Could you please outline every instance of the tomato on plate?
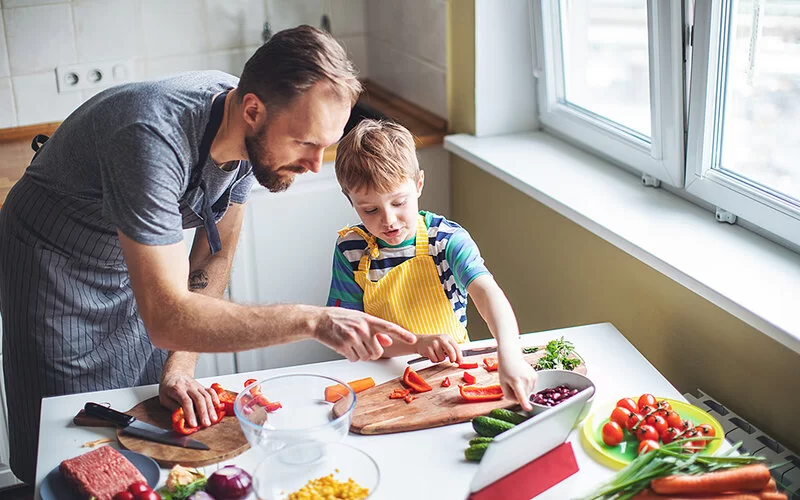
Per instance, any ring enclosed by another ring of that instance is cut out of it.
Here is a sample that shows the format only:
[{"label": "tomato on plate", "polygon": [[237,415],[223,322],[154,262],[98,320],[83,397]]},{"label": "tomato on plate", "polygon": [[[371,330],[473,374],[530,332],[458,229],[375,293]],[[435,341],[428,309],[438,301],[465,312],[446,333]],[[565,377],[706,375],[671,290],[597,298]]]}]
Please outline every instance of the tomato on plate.
[{"label": "tomato on plate", "polygon": [[646,453],[655,449],[660,448],[660,446],[657,440],[644,440],[640,442],[638,449],[638,455],[642,455]]},{"label": "tomato on plate", "polygon": [[648,406],[655,407],[656,405],[656,398],[651,394],[646,393],[641,395],[638,400],[638,407],[641,412],[644,406]]},{"label": "tomato on plate", "polygon": [[639,412],[638,407],[632,398],[623,398],[618,401],[616,405],[618,407],[622,407],[627,409],[633,413]]},{"label": "tomato on plate", "polygon": [[609,446],[615,446],[619,445],[622,441],[624,437],[624,433],[622,427],[618,423],[613,421],[608,421],[610,422],[605,423],[602,429],[602,438],[604,443]]},{"label": "tomato on plate", "polygon": [[628,419],[632,413],[631,411],[626,408],[618,406],[612,412],[610,416],[610,420],[615,422],[624,428],[627,424]]},{"label": "tomato on plate", "polygon": [[679,414],[673,410],[667,410],[663,415],[667,422],[668,426],[677,428],[681,427],[682,420]]},{"label": "tomato on plate", "polygon": [[639,426],[635,431],[635,435],[640,442],[648,440],[658,441],[660,436],[653,426],[645,424]]},{"label": "tomato on plate", "polygon": [[696,428],[701,435],[707,437],[715,437],[716,433],[714,429],[710,424],[705,423],[697,426]]},{"label": "tomato on plate", "polygon": [[660,436],[669,426],[663,416],[656,414],[648,416],[645,420],[645,423],[653,427]]},{"label": "tomato on plate", "polygon": [[643,421],[643,417],[637,413],[631,413],[626,423],[626,428],[631,431],[636,427]]},{"label": "tomato on plate", "polygon": [[661,441],[665,444],[668,444],[676,439],[680,432],[677,428],[673,427],[668,427],[665,431],[660,434]]}]

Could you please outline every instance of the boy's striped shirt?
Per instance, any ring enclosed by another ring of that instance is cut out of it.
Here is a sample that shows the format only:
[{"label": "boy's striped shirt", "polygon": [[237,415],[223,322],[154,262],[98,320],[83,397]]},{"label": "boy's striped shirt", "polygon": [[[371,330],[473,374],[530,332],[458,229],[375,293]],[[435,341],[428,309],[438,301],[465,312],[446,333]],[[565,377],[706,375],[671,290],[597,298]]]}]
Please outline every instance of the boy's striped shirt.
[{"label": "boy's striped shirt", "polygon": [[[443,289],[450,302],[456,316],[466,328],[467,287],[476,277],[489,273],[475,243],[466,230],[457,224],[431,212],[421,211],[428,229],[429,254],[433,257]],[[363,291],[354,278],[354,272],[358,270],[359,262],[367,248],[367,242],[353,231],[342,237],[338,238],[334,252],[332,278],[327,305],[344,307],[363,311]],[[372,260],[369,273],[369,280],[376,281],[381,279],[388,271],[415,256],[415,237],[396,246],[390,246],[378,238],[380,256]],[[359,225],[362,230],[367,231],[363,225]]]}]

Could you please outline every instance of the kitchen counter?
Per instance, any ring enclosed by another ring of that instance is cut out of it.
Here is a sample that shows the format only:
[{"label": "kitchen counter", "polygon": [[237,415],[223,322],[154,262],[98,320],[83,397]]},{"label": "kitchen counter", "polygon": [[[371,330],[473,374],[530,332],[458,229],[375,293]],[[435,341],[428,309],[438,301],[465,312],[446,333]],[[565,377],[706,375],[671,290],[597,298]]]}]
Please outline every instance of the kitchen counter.
[{"label": "kitchen counter", "polygon": [[[463,452],[468,442],[475,434],[469,422],[459,424],[404,433],[365,436],[350,433],[344,441],[370,454],[379,465],[381,478],[375,499],[431,498],[444,499],[465,499],[477,465],[464,459]],[[541,345],[562,336],[572,342],[585,361],[588,375],[597,386],[593,410],[624,397],[648,392],[660,397],[687,401],[610,323],[604,323],[523,335],[521,341],[522,346]],[[107,402],[117,409],[124,410],[157,394],[157,385],[48,398],[42,401],[36,481],[38,494],[42,479],[63,460],[88,451],[81,444],[106,437],[115,438],[114,429],[105,428],[75,427],[71,420],[87,401]],[[410,356],[385,360],[355,363],[343,360],[223,376],[200,381],[208,385],[216,380],[226,387],[240,387],[247,378],[261,379],[285,373],[318,373],[345,380],[373,377],[377,385],[401,375]],[[537,499],[572,499],[589,491],[612,476],[614,472],[590,458],[580,443],[578,430],[573,430],[568,439],[572,444],[580,471],[542,494]],[[251,449],[236,458],[222,462],[220,466],[235,463],[252,473],[258,462],[257,452]],[[168,471],[162,468],[159,486],[163,485]],[[492,340],[473,342],[471,346],[490,345]],[[207,466],[206,473],[213,472],[218,466]]]},{"label": "kitchen counter", "polygon": [[[417,147],[421,148],[441,144],[447,131],[447,124],[445,120],[416,106],[384,89],[370,80],[364,81],[365,89],[359,102],[407,127],[415,136]],[[0,189],[0,208],[10,189],[25,171],[33,155],[31,144],[33,137],[38,134],[51,135],[59,123],[49,123],[23,127],[0,129]],[[324,156],[324,162],[331,162],[335,160],[336,144],[326,149]]]}]

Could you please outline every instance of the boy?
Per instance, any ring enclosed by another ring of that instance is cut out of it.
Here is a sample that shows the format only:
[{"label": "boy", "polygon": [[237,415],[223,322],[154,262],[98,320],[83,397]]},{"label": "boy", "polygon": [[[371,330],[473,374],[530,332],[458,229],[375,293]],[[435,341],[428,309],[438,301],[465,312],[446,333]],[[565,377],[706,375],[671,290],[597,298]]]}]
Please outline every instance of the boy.
[{"label": "boy", "polygon": [[340,230],[334,254],[333,270],[328,305],[360,310],[400,325],[417,335],[416,345],[393,345],[386,348],[384,356],[418,353],[434,362],[444,361],[461,362],[461,351],[457,344],[469,341],[466,326],[467,295],[471,295],[479,312],[497,340],[500,382],[505,394],[514,397],[525,410],[532,409],[528,400],[536,377],[535,371],[523,358],[517,339],[519,333],[515,315],[508,300],[485,266],[477,247],[465,229],[441,216],[418,209],[418,200],[424,184],[424,172],[419,170],[412,133],[400,125],[386,121],[364,120],[346,135],[338,144],[335,165],[337,180],[363,223]]}]

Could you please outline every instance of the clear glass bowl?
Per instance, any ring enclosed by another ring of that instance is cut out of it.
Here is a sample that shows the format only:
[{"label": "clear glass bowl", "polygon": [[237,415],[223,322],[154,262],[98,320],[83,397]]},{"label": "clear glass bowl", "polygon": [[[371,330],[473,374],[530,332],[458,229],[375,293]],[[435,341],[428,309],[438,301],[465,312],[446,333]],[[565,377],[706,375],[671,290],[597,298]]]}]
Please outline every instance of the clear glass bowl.
[{"label": "clear glass bowl", "polygon": [[[243,432],[252,448],[259,451],[264,455],[294,444],[310,442],[337,442],[342,440],[349,430],[356,401],[355,393],[348,385],[341,381],[330,377],[312,374],[287,374],[273,377],[253,383],[240,392],[234,403],[234,410]],[[343,395],[335,404],[325,400],[325,388],[337,384],[342,386],[341,391]],[[260,388],[260,395],[274,403],[279,401],[281,408],[268,412],[263,400],[258,397]]]},{"label": "clear glass bowl", "polygon": [[335,481],[346,482],[351,479],[359,486],[368,489],[368,495],[361,498],[368,498],[374,495],[380,480],[380,473],[377,463],[364,451],[343,443],[327,443],[314,442],[286,447],[267,456],[254,471],[253,478],[254,491],[259,500],[283,500],[288,498],[290,494],[296,492],[313,480],[321,478],[332,474]]}]

